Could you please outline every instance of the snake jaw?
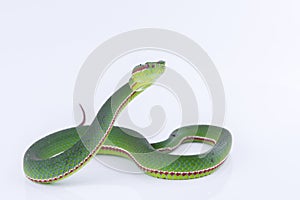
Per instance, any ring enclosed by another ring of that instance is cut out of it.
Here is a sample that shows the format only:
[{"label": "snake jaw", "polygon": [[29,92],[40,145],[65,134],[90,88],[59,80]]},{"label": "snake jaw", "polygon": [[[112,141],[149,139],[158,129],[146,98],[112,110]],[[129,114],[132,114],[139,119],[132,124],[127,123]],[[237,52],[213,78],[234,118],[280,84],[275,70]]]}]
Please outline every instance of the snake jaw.
[{"label": "snake jaw", "polygon": [[149,84],[143,83],[141,83],[133,81],[132,77],[131,79],[130,77],[129,84],[129,85],[132,91],[136,91],[139,92],[143,91],[147,88],[153,84],[151,83],[147,83]]}]

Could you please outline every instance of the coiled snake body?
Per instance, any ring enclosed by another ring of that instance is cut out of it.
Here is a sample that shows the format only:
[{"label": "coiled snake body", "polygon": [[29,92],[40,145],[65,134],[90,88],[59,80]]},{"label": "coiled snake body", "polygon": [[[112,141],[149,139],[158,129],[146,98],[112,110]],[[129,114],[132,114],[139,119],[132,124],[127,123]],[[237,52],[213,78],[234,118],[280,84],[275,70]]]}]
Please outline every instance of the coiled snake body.
[{"label": "coiled snake body", "polygon": [[[121,127],[114,126],[117,117],[127,104],[147,88],[158,78],[162,75],[165,69],[165,61],[159,61],[157,62],[148,62],[143,65],[139,65],[134,68],[129,82],[116,91],[102,106],[90,126],[82,126],[65,129],[49,135],[37,141],[26,151],[23,161],[23,167],[27,178],[35,182],[42,183],[52,183],[71,175],[85,165],[91,158],[97,154],[108,154],[122,156],[132,159],[138,166],[142,170],[147,174],[158,178],[173,179],[189,179],[201,177],[212,173],[225,161],[230,151],[232,142],[232,137],[229,131],[220,127],[205,125],[194,125],[182,127],[172,132],[169,138],[164,141],[151,144],[140,134],[135,131]],[[181,144],[186,142],[200,142],[212,145],[212,148],[207,152],[197,155],[172,155],[168,153],[176,148]]]}]

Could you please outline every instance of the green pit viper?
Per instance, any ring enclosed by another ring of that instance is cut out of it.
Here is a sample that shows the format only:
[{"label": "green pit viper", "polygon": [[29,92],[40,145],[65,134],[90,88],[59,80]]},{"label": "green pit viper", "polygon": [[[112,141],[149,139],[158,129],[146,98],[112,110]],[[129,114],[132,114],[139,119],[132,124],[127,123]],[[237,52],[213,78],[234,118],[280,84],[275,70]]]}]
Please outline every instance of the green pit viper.
[{"label": "green pit viper", "polygon": [[[114,126],[115,121],[123,109],[136,97],[155,82],[165,71],[165,61],[159,61],[157,62],[148,62],[142,65],[136,66],[132,71],[130,81],[112,94],[101,107],[92,123],[88,126],[84,125],[62,130],[49,135],[39,140],[29,147],[24,156],[23,163],[23,168],[27,178],[34,182],[43,183],[52,183],[58,181],[71,175],[77,171],[90,161],[97,154],[107,154],[125,157],[133,160],[142,171],[151,176],[159,178],[178,180],[198,178],[212,173],[222,165],[228,156],[232,143],[232,137],[229,131],[221,127],[206,125],[191,125],[179,128],[172,132],[167,140],[150,144],[140,133],[126,128]],[[199,142],[211,145],[211,149],[203,153],[196,155],[174,155],[169,153],[183,143],[189,142]]]}]

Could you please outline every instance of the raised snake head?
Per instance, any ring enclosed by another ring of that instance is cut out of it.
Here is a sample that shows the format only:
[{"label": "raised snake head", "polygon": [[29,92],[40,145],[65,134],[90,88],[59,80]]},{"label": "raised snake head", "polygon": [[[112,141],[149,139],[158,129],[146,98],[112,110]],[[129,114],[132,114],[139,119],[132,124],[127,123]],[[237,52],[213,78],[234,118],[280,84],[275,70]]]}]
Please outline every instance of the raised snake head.
[{"label": "raised snake head", "polygon": [[159,61],[157,62],[147,62],[144,64],[143,65],[141,64],[135,67],[132,71],[132,75],[129,81],[129,84],[130,86],[133,91],[140,91],[145,90],[145,89],[153,84],[157,78],[158,78],[164,73],[165,69],[165,61]]}]

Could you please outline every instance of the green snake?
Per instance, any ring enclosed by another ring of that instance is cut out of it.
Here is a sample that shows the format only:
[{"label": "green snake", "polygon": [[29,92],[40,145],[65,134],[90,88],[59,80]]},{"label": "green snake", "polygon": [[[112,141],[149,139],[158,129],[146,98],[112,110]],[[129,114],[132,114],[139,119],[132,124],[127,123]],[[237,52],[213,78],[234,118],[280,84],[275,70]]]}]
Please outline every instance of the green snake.
[{"label": "green snake", "polygon": [[[34,182],[43,183],[50,183],[58,181],[71,175],[77,171],[90,161],[97,154],[107,154],[125,157],[133,160],[142,171],[149,175],[159,178],[179,180],[196,178],[211,174],[222,165],[228,156],[232,143],[232,137],[229,131],[221,127],[205,125],[192,125],[179,128],[172,132],[168,139],[160,142],[150,144],[140,133],[126,128],[114,126],[115,121],[120,113],[128,104],[132,100],[155,82],[165,71],[165,61],[159,61],[157,62],[148,62],[142,65],[138,65],[132,70],[132,74],[128,83],[124,85],[114,93],[106,101],[100,109],[92,123],[88,126],[82,125],[53,133],[39,140],[30,146],[24,155],[23,164],[23,168],[27,178]],[[212,146],[210,150],[197,155],[174,155],[168,153],[176,149],[180,144],[188,142],[199,142],[208,144]]]}]

